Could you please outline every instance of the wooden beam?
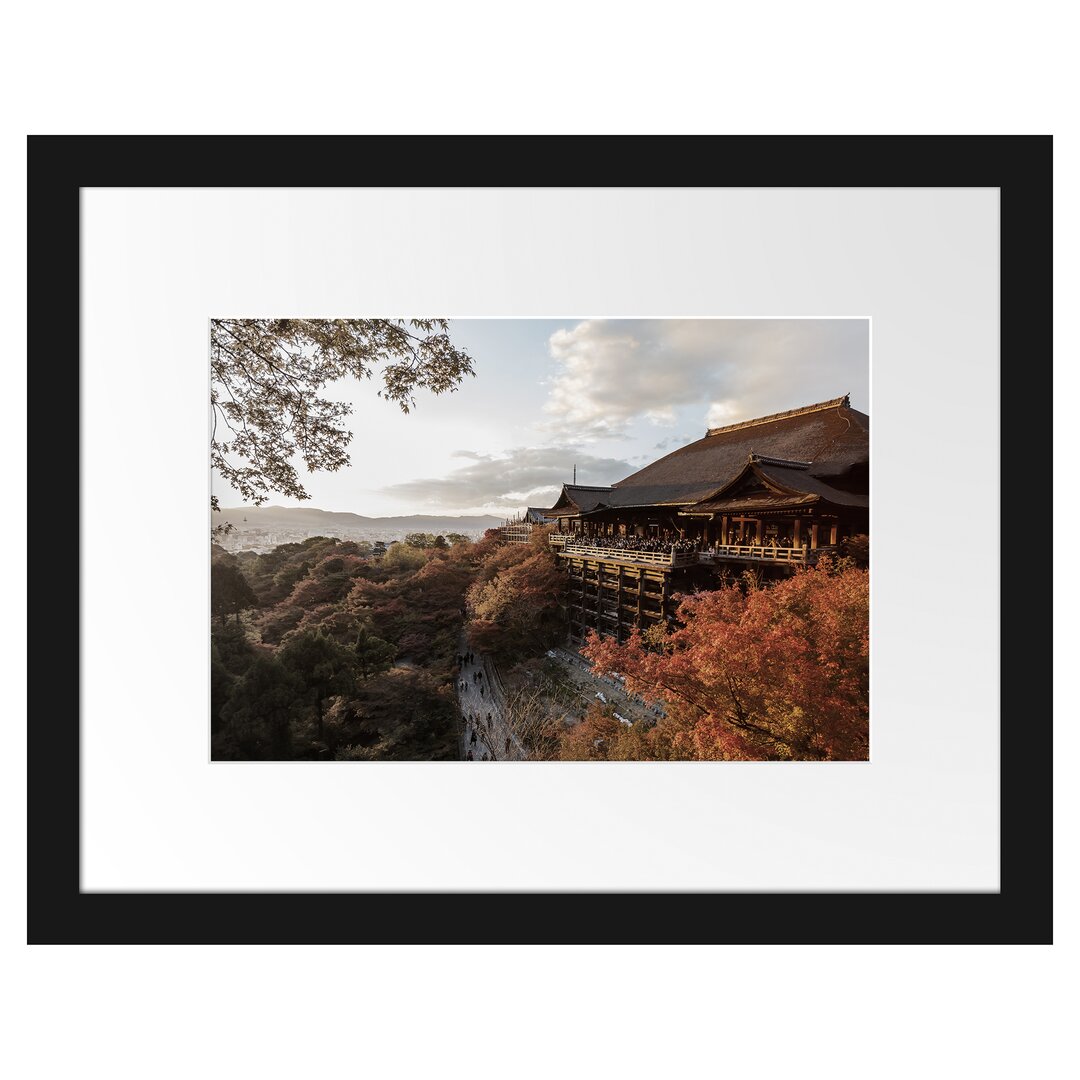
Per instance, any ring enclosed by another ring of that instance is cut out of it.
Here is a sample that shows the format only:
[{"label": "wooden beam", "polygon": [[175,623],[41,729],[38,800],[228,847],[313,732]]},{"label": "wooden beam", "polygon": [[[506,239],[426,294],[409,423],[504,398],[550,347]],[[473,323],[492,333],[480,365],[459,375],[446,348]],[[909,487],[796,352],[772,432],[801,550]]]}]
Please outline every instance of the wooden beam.
[{"label": "wooden beam", "polygon": [[622,601],[624,582],[624,568],[621,563],[618,568],[617,594],[616,597],[616,638],[618,642],[622,642],[622,627],[623,623],[622,610]]}]

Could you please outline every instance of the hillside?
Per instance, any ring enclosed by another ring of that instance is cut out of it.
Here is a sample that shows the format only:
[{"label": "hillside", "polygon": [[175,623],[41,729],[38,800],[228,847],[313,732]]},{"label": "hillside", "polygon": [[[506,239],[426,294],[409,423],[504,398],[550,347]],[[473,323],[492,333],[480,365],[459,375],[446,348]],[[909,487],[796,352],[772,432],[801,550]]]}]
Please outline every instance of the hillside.
[{"label": "hillside", "polygon": [[483,530],[501,525],[502,519],[489,515],[479,516],[447,516],[413,515],[390,517],[369,517],[347,512],[332,512],[314,508],[298,507],[263,506],[226,508],[212,515],[214,525],[228,523],[248,529],[305,530],[327,531],[328,536],[340,530],[370,529],[441,533]]}]

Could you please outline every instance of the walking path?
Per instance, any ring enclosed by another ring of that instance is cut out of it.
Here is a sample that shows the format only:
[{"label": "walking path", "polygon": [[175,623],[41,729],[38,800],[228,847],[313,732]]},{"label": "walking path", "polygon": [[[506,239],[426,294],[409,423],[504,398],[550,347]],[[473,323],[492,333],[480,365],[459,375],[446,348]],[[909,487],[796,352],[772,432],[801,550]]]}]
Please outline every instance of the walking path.
[{"label": "walking path", "polygon": [[459,643],[462,661],[457,677],[457,696],[464,722],[461,750],[461,759],[479,761],[524,760],[529,756],[510,726],[503,690],[497,670],[488,657],[469,652],[463,636]]},{"label": "walking path", "polygon": [[[459,642],[461,665],[457,675],[457,698],[464,722],[460,750],[461,760],[487,761],[528,760],[529,754],[513,729],[499,672],[489,657],[469,651],[463,635]],[[581,696],[582,711],[594,698],[615,707],[617,716],[625,723],[636,722],[652,723],[665,714],[660,705],[647,705],[639,696],[628,693],[620,677],[597,675],[589,662],[575,652],[557,647],[548,652],[548,656],[562,667],[567,680]]]},{"label": "walking path", "polygon": [[597,697],[605,704],[613,705],[618,711],[616,715],[628,720],[652,723],[666,715],[661,705],[647,704],[640,696],[628,692],[623,681],[619,676],[597,674],[589,661],[576,652],[560,647],[556,647],[548,651],[548,657],[561,665],[566,673],[567,680],[581,691],[586,703]]}]

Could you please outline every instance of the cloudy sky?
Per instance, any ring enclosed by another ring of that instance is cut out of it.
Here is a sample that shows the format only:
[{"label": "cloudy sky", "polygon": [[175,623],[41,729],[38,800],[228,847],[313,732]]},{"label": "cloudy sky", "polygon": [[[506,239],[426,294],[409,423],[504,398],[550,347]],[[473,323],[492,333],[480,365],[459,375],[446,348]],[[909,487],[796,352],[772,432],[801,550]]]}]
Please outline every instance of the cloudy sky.
[{"label": "cloudy sky", "polygon": [[[550,506],[576,466],[579,484],[611,484],[714,427],[851,393],[852,406],[869,413],[869,329],[866,320],[657,319],[656,320],[572,319],[453,319],[450,338],[473,355],[476,377],[442,398],[424,394],[408,417],[375,395],[376,383],[332,385],[328,396],[353,403],[351,467],[336,473],[300,474],[311,499],[306,505],[272,496],[269,504],[309,506],[366,515],[511,513],[529,505]],[[223,507],[240,505],[239,496],[215,483]]]}]

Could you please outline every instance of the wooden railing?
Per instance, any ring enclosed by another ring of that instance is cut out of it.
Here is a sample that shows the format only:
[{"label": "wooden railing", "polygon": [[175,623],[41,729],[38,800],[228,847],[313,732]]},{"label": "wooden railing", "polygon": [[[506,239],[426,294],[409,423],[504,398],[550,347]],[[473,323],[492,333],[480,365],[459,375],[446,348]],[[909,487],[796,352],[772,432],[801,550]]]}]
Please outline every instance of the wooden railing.
[{"label": "wooden railing", "polygon": [[707,552],[657,552],[601,546],[563,536],[552,535],[551,543],[561,548],[561,554],[586,557],[610,562],[629,563],[678,568],[700,563],[711,563],[723,559],[735,559],[804,565],[814,562],[822,554],[835,553],[836,547],[789,547],[754,544],[719,545]]},{"label": "wooden railing", "polygon": [[699,560],[703,562],[712,562],[719,558],[734,558],[789,563],[806,564],[813,561],[817,556],[836,550],[832,548],[789,547],[754,544],[735,544],[733,545],[718,545],[710,552],[699,553]]},{"label": "wooden railing", "polygon": [[562,555],[582,556],[612,562],[632,563],[668,567],[680,567],[692,565],[697,561],[697,552],[645,551],[597,546],[582,542],[566,540],[562,548]]},{"label": "wooden railing", "polygon": [[503,540],[508,543],[515,543],[526,544],[530,542],[533,525],[530,523],[514,523],[516,524],[506,525],[501,527],[501,531]]}]

